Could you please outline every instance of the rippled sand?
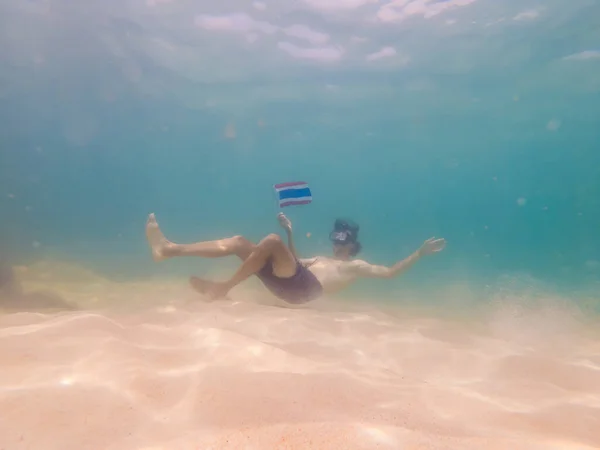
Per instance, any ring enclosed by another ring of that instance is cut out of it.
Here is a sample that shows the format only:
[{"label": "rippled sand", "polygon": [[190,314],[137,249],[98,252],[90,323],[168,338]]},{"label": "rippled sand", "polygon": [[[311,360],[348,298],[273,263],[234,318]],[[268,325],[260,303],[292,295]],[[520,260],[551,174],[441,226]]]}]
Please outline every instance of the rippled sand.
[{"label": "rippled sand", "polygon": [[89,274],[86,279],[30,275],[26,288],[51,288],[88,311],[43,314],[26,312],[0,314],[0,448],[9,450],[164,449],[350,449],[563,450],[600,448],[600,341],[595,323],[550,308],[530,312],[501,303],[462,320],[399,305],[387,308],[328,301],[315,304],[312,309],[288,309],[258,304],[256,291],[239,292],[231,302],[204,303],[183,284],[168,282],[112,283]]}]

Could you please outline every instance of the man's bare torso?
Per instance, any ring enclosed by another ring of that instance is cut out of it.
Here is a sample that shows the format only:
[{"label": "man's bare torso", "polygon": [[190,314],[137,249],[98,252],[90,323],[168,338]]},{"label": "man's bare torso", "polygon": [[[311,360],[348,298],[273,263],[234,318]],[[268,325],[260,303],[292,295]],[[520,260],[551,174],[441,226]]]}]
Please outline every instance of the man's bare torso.
[{"label": "man's bare torso", "polygon": [[355,261],[343,261],[321,256],[312,258],[299,260],[314,274],[321,284],[325,293],[334,293],[342,290],[357,279],[357,273],[351,269],[355,266]]}]

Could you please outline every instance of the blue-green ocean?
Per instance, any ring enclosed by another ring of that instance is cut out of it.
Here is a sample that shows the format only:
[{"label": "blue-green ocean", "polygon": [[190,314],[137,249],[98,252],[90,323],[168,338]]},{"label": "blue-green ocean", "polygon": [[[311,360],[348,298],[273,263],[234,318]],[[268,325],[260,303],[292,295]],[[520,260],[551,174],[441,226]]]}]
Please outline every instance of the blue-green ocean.
[{"label": "blue-green ocean", "polygon": [[[256,240],[277,229],[272,184],[287,181],[307,180],[313,191],[313,204],[285,210],[293,221],[301,253],[306,256],[330,253],[328,234],[336,217],[349,217],[360,224],[365,260],[389,265],[411,253],[430,235],[447,238],[448,249],[399,280],[369,285],[368,290],[461,282],[474,287],[491,286],[508,277],[525,289],[529,283],[570,293],[594,290],[600,274],[599,197],[600,38],[595,1],[537,3],[474,1],[423,2],[423,7],[405,8],[358,2],[297,5],[232,2],[214,5],[186,2],[115,2],[7,1],[1,3],[0,86],[0,238],[2,257],[20,265],[47,258],[67,259],[121,279],[165,273],[164,267],[152,265],[142,231],[146,215],[154,211],[171,239],[189,242],[242,234]],[[190,260],[166,270],[190,270],[204,263]]]},{"label": "blue-green ocean", "polygon": [[[0,448],[11,450],[258,450],[402,450],[591,450],[600,448],[600,111],[600,0],[0,0]],[[236,270],[237,258],[205,259],[190,257],[154,262],[145,234],[146,217],[154,212],[167,239],[182,244],[242,235],[256,243],[271,232],[285,236],[278,223],[274,184],[305,181],[312,191],[312,203],[283,209],[291,221],[300,257],[331,256],[330,233],[337,218],[349,219],[360,225],[361,259],[389,267],[413,253],[430,237],[445,238],[448,245],[395,279],[362,279],[341,293],[295,308],[270,303],[256,279],[234,289],[229,299],[210,302],[187,285],[189,275],[219,280]]]}]

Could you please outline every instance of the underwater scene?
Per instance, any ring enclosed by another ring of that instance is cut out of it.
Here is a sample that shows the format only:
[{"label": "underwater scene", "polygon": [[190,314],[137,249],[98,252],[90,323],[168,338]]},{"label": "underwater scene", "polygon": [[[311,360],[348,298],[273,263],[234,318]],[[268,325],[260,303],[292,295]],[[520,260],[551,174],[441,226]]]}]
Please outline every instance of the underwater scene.
[{"label": "underwater scene", "polygon": [[258,450],[301,449],[366,450],[595,450],[600,443],[600,0],[467,0],[0,0],[0,450]]}]

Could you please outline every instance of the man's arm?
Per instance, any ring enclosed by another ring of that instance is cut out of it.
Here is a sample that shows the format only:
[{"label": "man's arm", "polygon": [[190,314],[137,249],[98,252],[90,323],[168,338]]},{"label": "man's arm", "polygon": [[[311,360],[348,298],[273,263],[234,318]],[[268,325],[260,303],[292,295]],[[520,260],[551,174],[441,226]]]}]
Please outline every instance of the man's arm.
[{"label": "man's arm", "polygon": [[428,255],[439,252],[445,248],[446,241],[443,239],[430,238],[416,251],[408,257],[402,260],[390,267],[370,264],[364,261],[359,260],[353,261],[348,268],[357,276],[372,278],[392,278],[397,276],[407,270],[422,257]]},{"label": "man's arm", "polygon": [[291,222],[286,216],[281,213],[277,216],[280,223],[280,225],[285,229],[288,240],[288,247],[294,256],[303,266],[308,267],[312,266],[316,261],[318,257],[308,258],[299,258],[299,255],[297,253],[294,242]]},{"label": "man's arm", "polygon": [[294,243],[292,230],[292,226],[291,221],[282,213],[278,213],[278,220],[280,224],[285,231],[287,235],[288,243],[288,247],[292,253],[295,258],[298,259],[298,257]]},{"label": "man's arm", "polygon": [[298,257],[294,243],[292,230],[290,229],[288,230],[286,230],[286,232],[288,240],[288,247],[296,259],[298,259]]},{"label": "man's arm", "polygon": [[391,267],[388,267],[380,265],[374,265],[362,260],[355,260],[350,264],[349,269],[356,275],[367,278],[394,278],[407,270],[421,258],[421,252],[418,250],[406,258],[398,262]]}]

